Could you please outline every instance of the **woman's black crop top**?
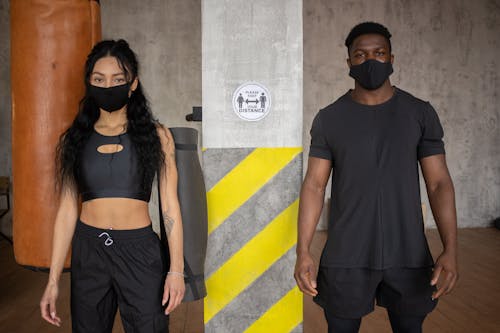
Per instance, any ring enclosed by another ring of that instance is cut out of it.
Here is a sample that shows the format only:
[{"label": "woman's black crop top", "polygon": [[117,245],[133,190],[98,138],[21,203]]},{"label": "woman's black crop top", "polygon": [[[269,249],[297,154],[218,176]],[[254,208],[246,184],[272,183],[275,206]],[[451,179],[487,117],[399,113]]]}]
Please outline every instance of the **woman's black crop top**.
[{"label": "woman's black crop top", "polygon": [[[131,198],[149,202],[151,193],[152,182],[147,185],[147,191],[143,190],[141,185],[142,179],[142,174],[136,152],[127,133],[115,136],[106,136],[99,133],[94,130],[84,148],[82,152],[80,174],[78,181],[80,192],[82,197],[82,201],[86,201],[99,198]],[[98,151],[98,147],[109,144],[119,144],[124,147],[121,151],[113,153],[102,153]]]}]

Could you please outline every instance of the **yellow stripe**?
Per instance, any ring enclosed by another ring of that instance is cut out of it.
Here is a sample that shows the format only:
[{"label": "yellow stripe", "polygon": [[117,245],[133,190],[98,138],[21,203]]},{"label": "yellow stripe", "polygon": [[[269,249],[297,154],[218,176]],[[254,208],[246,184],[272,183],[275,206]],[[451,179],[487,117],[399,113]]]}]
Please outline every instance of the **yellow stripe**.
[{"label": "yellow stripe", "polygon": [[289,332],[302,322],[303,310],[302,294],[298,288],[299,287],[295,287],[290,291],[267,311],[244,332],[247,333],[256,333],[265,332],[282,333]]},{"label": "yellow stripe", "polygon": [[254,150],[213,187],[207,194],[208,208],[208,232],[209,234],[221,224],[266,183],[292,160],[295,156],[301,152],[302,148],[298,147],[294,148],[257,148]]},{"label": "yellow stripe", "polygon": [[296,243],[297,232],[296,223],[298,211],[298,200],[297,200],[283,211],[259,233],[230,258],[215,272],[206,280],[207,292],[208,296],[205,299],[204,317],[206,323],[210,320],[233,299],[253,282]]}]

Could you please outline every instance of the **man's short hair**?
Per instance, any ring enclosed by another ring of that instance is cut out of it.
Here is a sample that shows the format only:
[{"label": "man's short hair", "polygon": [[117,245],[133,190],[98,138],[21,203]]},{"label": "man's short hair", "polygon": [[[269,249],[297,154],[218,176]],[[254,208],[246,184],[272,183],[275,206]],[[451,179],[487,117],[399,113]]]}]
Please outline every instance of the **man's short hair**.
[{"label": "man's short hair", "polygon": [[386,27],[381,24],[374,22],[363,22],[353,27],[345,41],[345,45],[349,50],[354,40],[358,37],[365,34],[378,34],[384,36],[388,42],[389,46],[389,50],[391,50],[391,44],[390,39],[392,35]]}]

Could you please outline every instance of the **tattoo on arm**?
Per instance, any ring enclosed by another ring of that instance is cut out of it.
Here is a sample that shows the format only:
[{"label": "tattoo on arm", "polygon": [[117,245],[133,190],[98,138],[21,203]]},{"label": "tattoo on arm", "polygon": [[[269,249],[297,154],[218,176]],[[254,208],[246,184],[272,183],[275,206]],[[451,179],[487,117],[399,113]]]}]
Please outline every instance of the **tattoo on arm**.
[{"label": "tattoo on arm", "polygon": [[167,236],[169,236],[171,233],[173,229],[175,221],[173,218],[168,215],[168,212],[163,212],[163,218]]},{"label": "tattoo on arm", "polygon": [[166,157],[165,160],[166,168],[169,169],[173,166],[175,166],[175,152],[170,153],[165,156]]},{"label": "tattoo on arm", "polygon": [[175,167],[175,148],[173,139],[172,139],[167,136],[166,148],[165,153],[165,164],[167,169],[169,169],[173,164]]}]

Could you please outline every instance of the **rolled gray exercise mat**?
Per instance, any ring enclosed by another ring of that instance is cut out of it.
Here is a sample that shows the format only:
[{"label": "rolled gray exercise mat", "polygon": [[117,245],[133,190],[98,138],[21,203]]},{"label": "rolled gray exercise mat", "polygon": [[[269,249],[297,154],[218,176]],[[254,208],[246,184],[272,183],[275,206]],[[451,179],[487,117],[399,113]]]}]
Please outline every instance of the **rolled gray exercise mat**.
[{"label": "rolled gray exercise mat", "polygon": [[[175,154],[178,173],[178,195],[181,211],[183,223],[184,247],[184,255],[186,291],[183,301],[192,301],[200,299],[206,296],[206,288],[204,278],[204,266],[206,254],[208,229],[208,224],[206,194],[206,190],[197,150],[198,130],[191,128],[177,127],[179,128],[169,128],[175,140]],[[163,223],[160,222],[162,238],[166,240]],[[160,214],[161,222],[163,219],[160,207]]]}]

